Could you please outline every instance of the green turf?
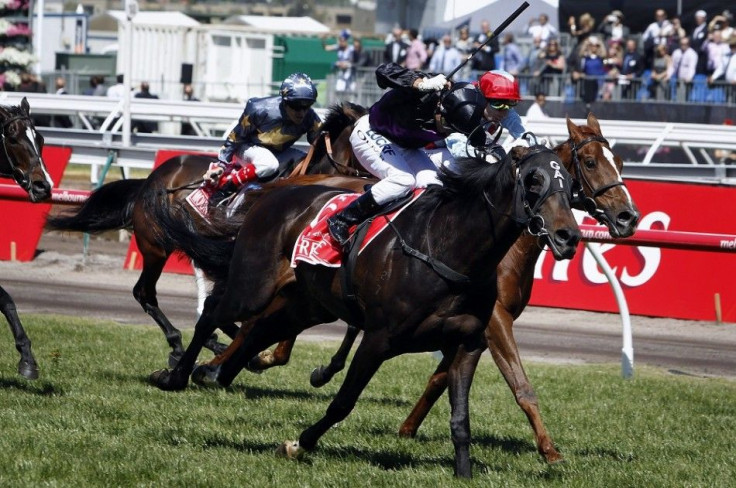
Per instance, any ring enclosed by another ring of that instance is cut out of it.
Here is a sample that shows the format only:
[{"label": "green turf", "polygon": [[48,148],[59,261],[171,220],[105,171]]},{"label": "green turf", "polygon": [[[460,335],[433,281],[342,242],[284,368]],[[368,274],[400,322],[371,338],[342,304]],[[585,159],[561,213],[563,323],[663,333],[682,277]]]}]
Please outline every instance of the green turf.
[{"label": "green turf", "polygon": [[244,372],[228,390],[217,391],[191,386],[182,393],[162,392],[148,383],[148,373],[166,365],[166,344],[158,329],[148,326],[126,326],[56,317],[23,316],[41,368],[41,379],[31,383],[14,374],[18,358],[7,328],[0,336],[0,486],[130,486],[203,487],[228,486],[263,487],[409,487],[480,486],[563,487],[732,487],[736,476],[736,381],[670,375],[638,366],[634,380],[621,380],[619,365],[559,366],[527,363],[527,370],[539,396],[545,424],[567,462],[552,467],[543,463],[534,446],[531,430],[491,360],[484,356],[471,392],[473,481],[467,482],[453,479],[453,451],[449,436],[449,408],[446,397],[440,400],[414,440],[400,438],[395,434],[436,364],[430,354],[398,357],[384,365],[362,396],[354,412],[325,435],[316,450],[299,463],[276,458],[273,451],[284,439],[292,439],[323,414],[344,375],[322,389],[312,389],[307,382],[310,368],[327,361],[337,345],[297,344],[291,364],[259,375]]}]

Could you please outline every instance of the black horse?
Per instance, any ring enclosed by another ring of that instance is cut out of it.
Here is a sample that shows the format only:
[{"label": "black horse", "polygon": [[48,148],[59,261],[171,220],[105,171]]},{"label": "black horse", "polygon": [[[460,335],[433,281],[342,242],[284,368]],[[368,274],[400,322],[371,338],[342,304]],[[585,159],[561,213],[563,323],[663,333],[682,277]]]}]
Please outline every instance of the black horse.
[{"label": "black horse", "polygon": [[[470,477],[468,397],[470,384],[482,350],[487,346],[482,332],[491,315],[496,295],[496,266],[524,228],[544,238],[557,259],[573,257],[580,235],[569,205],[571,179],[554,152],[538,145],[533,148],[515,148],[503,164],[490,165],[482,159],[464,160],[460,175],[441,171],[442,186],[431,186],[358,256],[349,276],[336,269],[299,263],[294,271],[289,267],[292,250],[300,232],[330,198],[342,192],[322,186],[285,186],[267,191],[250,206],[235,243],[227,281],[217,283],[195,328],[194,338],[175,369],[154,372],[150,378],[159,388],[170,390],[185,388],[201,346],[217,324],[243,320],[250,330],[237,352],[212,373],[218,383],[228,386],[249,359],[271,344],[297,335],[307,327],[341,318],[365,331],[341,388],[323,419],[302,433],[298,443],[286,442],[279,451],[290,456],[314,449],[320,436],[350,413],[365,386],[384,361],[404,353],[441,350],[451,364],[448,371],[452,409],[451,427],[455,453],[455,474]],[[159,221],[192,259],[204,268],[217,267],[217,242],[195,237],[180,219],[167,219],[165,214]],[[221,251],[228,262],[232,244],[226,242]]]},{"label": "black horse", "polygon": [[[158,167],[145,179],[129,179],[108,183],[93,192],[83,204],[71,212],[47,219],[47,227],[51,229],[94,233],[123,228],[133,230],[143,261],[143,267],[139,278],[133,289],[133,295],[145,312],[149,314],[162,330],[171,349],[169,365],[173,367],[184,352],[180,331],[172,325],[158,305],[156,286],[167,260],[174,250],[174,245],[162,230],[154,216],[153,207],[160,202],[159,194],[164,187],[167,195],[165,208],[174,203],[182,203],[202,183],[202,176],[213,159],[203,155],[179,155],[166,161]],[[322,134],[310,151],[310,163],[305,170],[306,174],[361,174],[353,162],[349,139],[353,125],[367,110],[362,106],[345,102],[330,107],[321,128]],[[185,205],[198,233],[206,235],[210,232],[211,225],[192,209]],[[234,324],[221,324],[221,328],[232,338],[238,329]],[[211,338],[205,347],[220,353],[224,347]],[[294,169],[293,164],[281,169],[283,176],[289,175]]]},{"label": "black horse", "polygon": [[[0,151],[0,177],[11,178],[28,193],[31,202],[39,202],[50,198],[53,183],[41,157],[44,140],[42,135],[36,131],[30,115],[30,106],[25,96],[19,106],[0,106],[0,122],[2,141],[2,151]],[[18,373],[29,379],[38,379],[38,366],[31,349],[31,342],[24,330],[18,316],[16,306],[9,294],[0,286],[0,310],[7,319],[15,340],[16,347],[21,356],[18,366]]]}]

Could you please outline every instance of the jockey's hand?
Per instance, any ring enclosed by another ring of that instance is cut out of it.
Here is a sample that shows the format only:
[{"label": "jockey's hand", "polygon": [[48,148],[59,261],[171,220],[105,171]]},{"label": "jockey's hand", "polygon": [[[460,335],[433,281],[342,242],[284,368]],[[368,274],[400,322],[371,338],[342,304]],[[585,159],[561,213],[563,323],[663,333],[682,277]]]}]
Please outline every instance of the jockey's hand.
[{"label": "jockey's hand", "polygon": [[224,173],[224,169],[217,163],[211,163],[208,169],[203,176],[203,178],[207,183],[214,184],[218,183],[219,179],[222,175]]},{"label": "jockey's hand", "polygon": [[424,92],[437,91],[443,89],[447,83],[447,80],[444,74],[440,74],[430,78],[424,78],[417,84],[417,89]]},{"label": "jockey's hand", "polygon": [[541,137],[537,139],[538,144],[547,147],[548,149],[552,149],[554,148],[549,138],[545,137]]},{"label": "jockey's hand", "polygon": [[494,145],[488,154],[488,156],[494,158],[496,163],[497,162],[501,161],[506,157],[507,153],[501,145]]}]

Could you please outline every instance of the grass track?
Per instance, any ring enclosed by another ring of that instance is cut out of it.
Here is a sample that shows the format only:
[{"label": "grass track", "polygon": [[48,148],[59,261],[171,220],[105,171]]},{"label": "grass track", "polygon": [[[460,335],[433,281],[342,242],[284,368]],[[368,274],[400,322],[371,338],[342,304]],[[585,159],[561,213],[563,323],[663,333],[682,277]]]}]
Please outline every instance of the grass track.
[{"label": "grass track", "polygon": [[243,372],[229,390],[215,391],[193,387],[178,393],[162,392],[148,384],[147,374],[165,365],[167,349],[158,329],[148,326],[127,326],[61,317],[25,316],[24,321],[41,368],[41,379],[30,383],[14,374],[18,358],[6,327],[0,335],[0,487],[39,486],[294,487],[443,487],[447,486],[574,487],[733,487],[736,474],[736,381],[668,375],[656,370],[638,367],[634,380],[621,380],[619,365],[562,366],[527,364],[527,370],[538,393],[547,428],[568,462],[548,467],[535,451],[531,430],[489,357],[483,357],[471,394],[474,478],[470,483],[452,479],[453,450],[449,437],[449,407],[445,396],[430,414],[415,440],[399,439],[395,433],[436,365],[430,354],[404,356],[386,363],[366,390],[352,415],[325,435],[317,450],[300,463],[274,458],[273,451],[282,440],[293,438],[322,415],[340,383],[335,382],[317,391],[308,385],[309,370],[328,359],[337,345],[298,344],[290,365],[258,375]]}]

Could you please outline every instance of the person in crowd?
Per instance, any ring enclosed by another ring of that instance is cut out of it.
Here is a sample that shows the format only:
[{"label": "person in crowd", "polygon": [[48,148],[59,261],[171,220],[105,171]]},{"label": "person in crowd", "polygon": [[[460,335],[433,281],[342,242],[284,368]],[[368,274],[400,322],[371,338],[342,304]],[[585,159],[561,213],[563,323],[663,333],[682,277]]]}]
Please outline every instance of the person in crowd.
[{"label": "person in crowd", "polygon": [[410,42],[406,57],[406,68],[413,70],[421,70],[427,61],[428,55],[426,46],[422,40],[420,40],[417,29],[412,28],[408,31]]},{"label": "person in crowd", "polygon": [[575,68],[572,74],[572,79],[578,81],[580,89],[580,94],[581,98],[585,103],[588,106],[597,99],[601,89],[606,72],[604,61],[607,54],[599,38],[591,35],[581,48],[581,52],[578,65]]},{"label": "person in crowd", "polygon": [[541,54],[543,62],[540,69],[533,74],[539,84],[535,91],[540,90],[549,93],[551,85],[555,76],[563,74],[566,70],[566,60],[560,48],[558,41],[553,39],[548,42],[544,50]]},{"label": "person in crowd", "polygon": [[[20,75],[20,84],[16,87],[16,91],[20,92],[39,93],[47,93],[46,85],[35,75],[29,72],[22,72]],[[31,117],[33,121],[34,125],[46,127],[50,126],[52,120],[51,116],[39,114],[32,114]]]},{"label": "person in crowd", "polygon": [[124,76],[123,74],[118,74],[116,78],[116,83],[108,88],[105,95],[109,98],[117,99],[119,100],[123,98],[125,93]]},{"label": "person in crowd", "polygon": [[[53,115],[51,122],[54,127],[69,128],[73,127],[73,123],[71,119],[68,115]],[[68,93],[65,87],[66,85],[66,81],[64,77],[57,77],[55,81],[56,95],[67,95]]]},{"label": "person in crowd", "polygon": [[623,13],[619,10],[613,10],[604,20],[599,26],[598,31],[606,43],[615,42],[623,43],[624,39],[628,39],[631,33],[630,28],[623,23],[624,19]]},{"label": "person in crowd", "polygon": [[681,25],[679,17],[675,16],[670,19],[670,26],[664,28],[662,33],[666,38],[666,42],[669,52],[673,52],[679,45],[679,40],[687,36],[685,29]]},{"label": "person in crowd", "polygon": [[[131,130],[137,133],[152,133],[158,131],[158,123],[154,121],[133,120]],[[140,89],[137,93],[134,94],[134,98],[159,99],[158,95],[150,93],[150,83],[143,81],[145,82],[141,82]]]},{"label": "person in crowd", "polygon": [[532,40],[532,44],[530,47],[524,62],[524,68],[525,72],[533,75],[540,72],[544,66],[544,50],[541,46],[541,37],[536,36]]},{"label": "person in crowd", "polygon": [[509,32],[504,34],[502,51],[503,59],[503,69],[513,75],[516,76],[523,70],[525,60],[520,48],[515,42],[514,35]]},{"label": "person in crowd", "polygon": [[493,34],[489,20],[483,19],[480,24],[480,33],[475,38],[473,42],[473,48],[477,49],[487,41],[491,39],[488,43],[483,46],[473,57],[470,62],[473,71],[489,71],[496,68],[495,61],[495,55],[500,51],[499,46],[499,42],[497,38],[492,38]]},{"label": "person in crowd", "polygon": [[353,37],[353,52],[352,61],[353,79],[356,79],[357,75],[357,68],[370,67],[373,63],[369,53],[364,49],[362,39],[357,37]]},{"label": "person in crowd", "polygon": [[690,47],[689,38],[685,36],[680,42],[680,47],[672,53],[672,62],[670,68],[667,73],[665,80],[669,82],[674,77],[682,87],[683,83],[685,87],[685,100],[689,99],[689,95],[692,88],[692,81],[696,70],[698,57],[696,52]]},{"label": "person in crowd", "polygon": [[429,64],[429,72],[436,73],[449,73],[459,65],[462,61],[461,54],[453,44],[452,39],[449,34],[445,34],[442,38],[442,44],[436,48]]},{"label": "person in crowd", "polygon": [[549,23],[549,18],[547,14],[541,13],[537,19],[531,19],[527,28],[527,34],[533,37],[539,36],[542,42],[541,46],[545,47],[548,42],[553,39],[557,39],[558,35],[558,30],[553,25]]},{"label": "person in crowd", "polygon": [[662,98],[669,99],[671,94],[667,82],[667,74],[672,68],[672,58],[664,44],[661,44],[656,47],[654,57],[651,68],[651,76],[648,88],[649,94],[649,98],[653,100]]},{"label": "person in crowd", "polygon": [[548,118],[549,116],[544,108],[546,101],[546,97],[545,93],[541,92],[537,92],[535,95],[535,101],[529,108],[526,113],[526,120],[538,120]]},{"label": "person in crowd", "polygon": [[640,79],[645,69],[644,58],[638,50],[637,40],[633,38],[628,38],[626,42],[620,73],[619,83],[621,87],[621,97],[625,100],[633,100],[640,87],[641,83]]},{"label": "person in crowd", "polygon": [[317,89],[308,75],[299,72],[289,75],[282,83],[278,95],[267,97],[249,99],[236,125],[228,135],[218,154],[218,162],[212,164],[203,177],[215,190],[210,199],[210,205],[216,205],[249,181],[257,179],[269,179],[277,174],[281,165],[302,159],[306,153],[291,146],[306,133],[308,142],[312,143],[318,135],[320,124],[319,117],[312,107],[317,98]]},{"label": "person in crowd", "polygon": [[722,37],[725,40],[729,40],[734,34],[734,30],[732,26],[733,20],[733,16],[729,10],[724,10],[721,14],[714,16],[708,25],[708,30],[711,32],[717,30],[721,31]]},{"label": "person in crowd", "polygon": [[646,64],[649,66],[653,58],[655,46],[659,44],[666,44],[666,36],[664,35],[671,24],[667,18],[666,10],[658,9],[655,12],[655,21],[649,24],[642,35],[642,40],[644,48],[644,55]]},{"label": "person in crowd", "polygon": [[[185,101],[190,101],[197,102],[201,101],[194,94],[194,90],[191,84],[184,84],[182,91],[183,95],[182,99]],[[198,135],[191,123],[187,122],[182,122],[181,131],[181,135],[185,135],[194,136]]]},{"label": "person in crowd", "polygon": [[727,43],[722,40],[722,31],[718,30],[715,30],[708,35],[708,40],[705,46],[706,56],[707,57],[705,74],[712,75],[714,71],[720,68],[724,58],[729,52],[729,48]]},{"label": "person in crowd", "polygon": [[[458,38],[455,42],[455,47],[461,55],[461,61],[465,61],[473,50],[473,42],[470,38],[469,27],[464,25],[458,32]],[[470,74],[472,66],[472,62],[468,62],[458,71],[454,77],[455,80],[460,81],[468,81],[470,78]]]},{"label": "person in crowd", "polygon": [[338,93],[348,91],[354,91],[355,83],[353,76],[352,64],[353,60],[353,46],[349,43],[350,35],[349,31],[343,30],[337,39],[337,44],[327,44],[323,37],[322,42],[323,48],[327,51],[336,51],[337,60],[333,65],[336,74],[335,89]]},{"label": "person in crowd", "polygon": [[606,79],[602,87],[601,98],[606,101],[610,101],[613,97],[616,85],[621,81],[619,78],[623,64],[623,48],[619,42],[611,42],[606,51],[606,57],[603,61],[604,67],[606,74]]},{"label": "person in crowd", "polygon": [[736,103],[736,36],[732,36],[728,42],[729,52],[725,55],[721,64],[708,79],[709,84],[714,82],[712,81],[724,81],[730,85],[729,90],[730,95],[729,99],[731,103]]},{"label": "person in crowd", "polygon": [[406,58],[409,45],[403,40],[403,29],[398,26],[393,29],[391,34],[387,38],[383,58],[385,64],[390,62],[405,66]]},{"label": "person in crowd", "polygon": [[706,47],[708,40],[707,17],[707,13],[703,10],[699,10],[694,14],[695,26],[690,35],[691,43],[691,47],[695,50],[698,55],[698,63],[696,69],[696,74],[706,74],[708,57]]},{"label": "person in crowd", "polygon": [[573,48],[582,44],[590,35],[594,33],[595,25],[595,19],[590,13],[586,12],[579,16],[577,22],[574,16],[570,16],[568,20],[568,25],[572,38],[575,40],[572,47]]},{"label": "person in crowd", "polygon": [[[459,132],[471,136],[471,142],[481,144],[485,139],[485,133],[480,126],[486,101],[478,88],[469,83],[456,82],[443,95],[441,91],[449,86],[444,74],[431,76],[422,72],[406,69],[392,62],[378,66],[376,73],[378,87],[390,89],[370,108],[369,114],[358,119],[350,138],[354,153],[362,165],[381,180],[345,208],[328,219],[328,230],[334,241],[343,246],[349,238],[349,228],[376,214],[389,202],[407,194],[417,187],[423,187],[438,182],[435,165],[423,149],[427,144],[443,139],[452,132]],[[376,137],[365,137],[373,133]]]}]

